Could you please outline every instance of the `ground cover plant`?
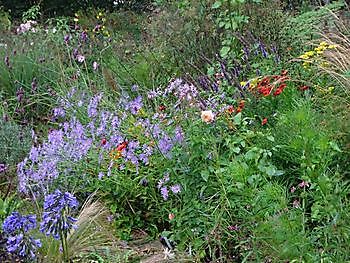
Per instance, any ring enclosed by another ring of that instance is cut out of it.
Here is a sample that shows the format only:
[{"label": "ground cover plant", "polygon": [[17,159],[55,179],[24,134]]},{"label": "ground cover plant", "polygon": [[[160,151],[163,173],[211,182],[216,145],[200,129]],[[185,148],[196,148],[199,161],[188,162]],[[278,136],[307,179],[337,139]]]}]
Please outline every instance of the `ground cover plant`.
[{"label": "ground cover plant", "polygon": [[335,262],[348,262],[349,258],[349,122],[350,57],[349,8],[345,1],[327,1],[321,4],[308,1],[235,1],[229,0],[207,1],[159,1],[109,1],[83,4],[54,12],[62,3],[40,1],[13,13],[6,2],[0,12],[0,55],[3,59],[0,65],[0,116],[0,261],[5,262]]}]

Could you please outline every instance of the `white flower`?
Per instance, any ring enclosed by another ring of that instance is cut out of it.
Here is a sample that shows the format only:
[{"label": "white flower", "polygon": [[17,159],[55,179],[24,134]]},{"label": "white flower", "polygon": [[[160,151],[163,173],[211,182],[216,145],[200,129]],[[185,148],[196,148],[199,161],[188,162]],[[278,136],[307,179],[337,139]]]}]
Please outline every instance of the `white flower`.
[{"label": "white flower", "polygon": [[210,110],[206,110],[208,111],[202,111],[201,114],[201,119],[205,122],[207,123],[211,123],[214,119],[214,115],[212,111]]},{"label": "white flower", "polygon": [[85,57],[84,56],[79,54],[78,56],[77,54],[77,60],[79,63],[83,63],[85,61]]},{"label": "white flower", "polygon": [[175,253],[173,252],[168,248],[164,248],[163,255],[164,253],[164,259],[173,259],[175,257]]}]

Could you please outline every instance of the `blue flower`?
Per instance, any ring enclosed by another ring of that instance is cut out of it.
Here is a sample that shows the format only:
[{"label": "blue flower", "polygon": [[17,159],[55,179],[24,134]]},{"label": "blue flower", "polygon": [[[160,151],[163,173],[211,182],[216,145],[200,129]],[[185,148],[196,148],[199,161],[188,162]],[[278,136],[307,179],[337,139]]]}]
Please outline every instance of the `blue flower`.
[{"label": "blue flower", "polygon": [[33,229],[37,227],[36,216],[34,215],[28,215],[24,216],[17,212],[14,212],[4,220],[3,225],[3,229],[4,233],[7,238],[6,246],[8,253],[16,254],[23,258],[27,257],[34,258],[37,248],[41,247],[41,243],[39,239],[35,239],[28,235],[28,232]]},{"label": "blue flower", "polygon": [[71,193],[67,192],[63,193],[59,190],[57,190],[52,194],[50,194],[45,197],[44,206],[44,211],[41,224],[40,225],[40,231],[44,233],[48,236],[52,235],[56,239],[62,238],[62,234],[66,234],[74,225],[74,223],[78,220],[68,215],[70,211],[76,209],[79,204],[77,200]]}]

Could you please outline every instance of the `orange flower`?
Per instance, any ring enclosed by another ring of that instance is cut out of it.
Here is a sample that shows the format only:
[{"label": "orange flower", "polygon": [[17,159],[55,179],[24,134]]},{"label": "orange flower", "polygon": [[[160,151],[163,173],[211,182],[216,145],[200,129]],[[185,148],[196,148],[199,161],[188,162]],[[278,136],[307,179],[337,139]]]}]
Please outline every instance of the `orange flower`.
[{"label": "orange flower", "polygon": [[245,105],[245,101],[243,100],[242,99],[239,103],[239,107],[243,109]]}]

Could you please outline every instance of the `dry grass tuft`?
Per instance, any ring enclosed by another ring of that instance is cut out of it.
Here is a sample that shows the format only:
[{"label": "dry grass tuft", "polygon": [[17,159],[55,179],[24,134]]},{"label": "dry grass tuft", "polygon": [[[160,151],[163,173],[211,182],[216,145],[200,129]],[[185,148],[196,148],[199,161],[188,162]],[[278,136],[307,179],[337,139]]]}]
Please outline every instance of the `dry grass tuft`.
[{"label": "dry grass tuft", "polygon": [[336,49],[328,50],[324,53],[324,61],[325,63],[321,63],[319,67],[324,72],[328,74],[336,80],[343,88],[344,93],[345,97],[349,98],[350,90],[350,28],[348,27],[349,21],[345,20],[342,16],[332,13],[335,19],[336,23],[336,27],[326,33],[322,33],[321,36],[325,42],[330,45],[335,45]]},{"label": "dry grass tuft", "polygon": [[[109,212],[105,206],[99,201],[94,199],[94,195],[91,195],[83,205],[77,218],[76,229],[72,229],[67,238],[69,258],[75,262],[89,262],[88,256],[92,254],[98,255],[102,257],[105,256],[118,254],[118,245],[116,240],[113,235],[113,230],[111,225],[107,218],[108,218]],[[43,260],[43,262],[48,262],[52,263],[57,262],[62,262],[62,254],[59,250],[60,242],[51,238],[47,238],[44,244],[46,252],[46,256]]]}]

